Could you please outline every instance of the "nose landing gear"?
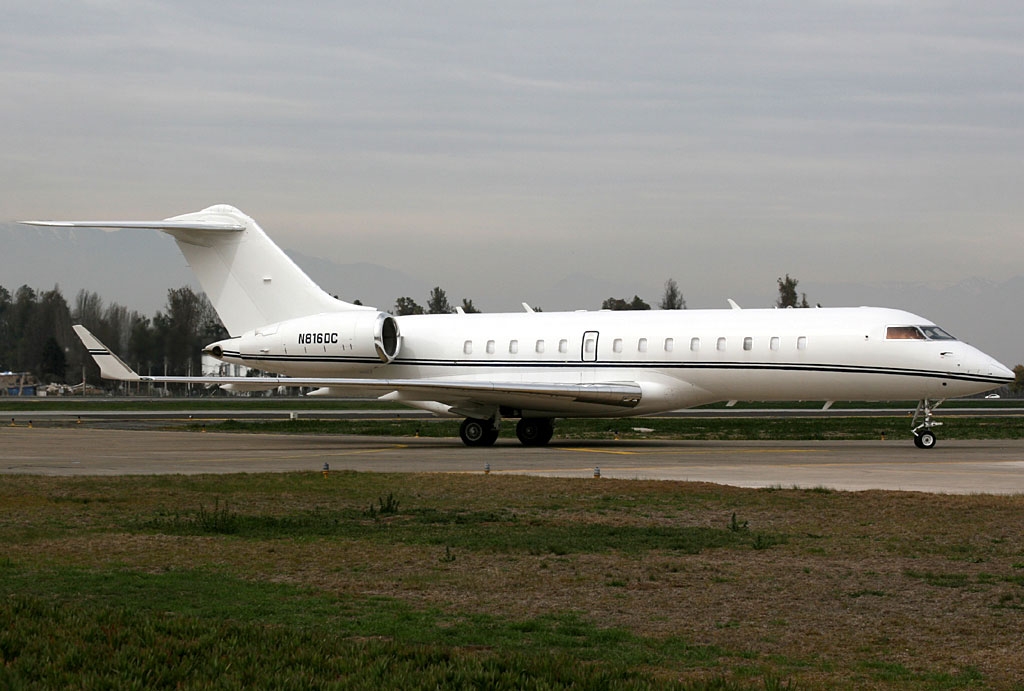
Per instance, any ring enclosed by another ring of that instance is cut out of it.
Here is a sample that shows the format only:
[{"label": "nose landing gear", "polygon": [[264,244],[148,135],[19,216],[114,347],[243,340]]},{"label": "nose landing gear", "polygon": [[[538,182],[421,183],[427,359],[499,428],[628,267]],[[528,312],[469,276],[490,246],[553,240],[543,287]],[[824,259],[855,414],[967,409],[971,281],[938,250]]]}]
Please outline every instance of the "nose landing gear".
[{"label": "nose landing gear", "polygon": [[[942,422],[934,420],[932,414],[946,399],[941,399],[933,403],[926,399],[922,399],[919,404],[912,420],[912,430],[915,446],[922,449],[930,449],[934,447],[937,441],[937,435],[932,431],[933,427],[942,426]],[[920,425],[917,420],[921,420]]]}]

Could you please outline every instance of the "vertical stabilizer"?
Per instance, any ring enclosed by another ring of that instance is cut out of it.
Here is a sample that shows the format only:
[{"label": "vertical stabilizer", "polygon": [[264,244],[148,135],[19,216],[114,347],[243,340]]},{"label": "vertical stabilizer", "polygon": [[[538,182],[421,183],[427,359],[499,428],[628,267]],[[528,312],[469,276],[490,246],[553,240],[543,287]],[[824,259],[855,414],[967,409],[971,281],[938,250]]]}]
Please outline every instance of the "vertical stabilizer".
[{"label": "vertical stabilizer", "polygon": [[245,228],[239,232],[211,232],[188,227],[182,229],[164,228],[164,232],[172,235],[228,331],[233,336],[266,324],[319,313],[362,309],[362,307],[335,299],[320,288],[269,238],[255,221],[234,207],[219,204],[197,212],[179,216],[166,220],[187,223],[237,224]]},{"label": "vertical stabilizer", "polygon": [[230,205],[215,205],[199,211],[159,221],[31,221],[27,224],[62,227],[137,228],[157,229],[172,235],[224,325],[233,337],[264,325],[319,313],[369,309],[333,298],[311,280],[263,231],[253,219]]}]

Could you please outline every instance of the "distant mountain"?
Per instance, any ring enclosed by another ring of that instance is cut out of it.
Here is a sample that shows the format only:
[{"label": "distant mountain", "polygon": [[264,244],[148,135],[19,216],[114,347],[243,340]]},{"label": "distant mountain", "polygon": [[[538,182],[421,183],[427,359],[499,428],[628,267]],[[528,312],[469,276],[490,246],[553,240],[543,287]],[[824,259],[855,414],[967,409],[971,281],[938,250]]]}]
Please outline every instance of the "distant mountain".
[{"label": "distant mountain", "polygon": [[9,223],[0,225],[0,284],[12,293],[23,284],[38,290],[50,290],[57,284],[70,305],[80,289],[96,292],[107,302],[117,302],[131,309],[150,316],[165,306],[168,289],[187,285],[198,287],[191,271],[172,239],[165,235],[150,231],[132,231],[110,232],[97,229],[77,229],[39,228]]},{"label": "distant mountain", "polygon": [[398,297],[411,297],[424,307],[433,285],[404,273],[383,266],[367,263],[337,264],[329,260],[309,256],[293,250],[285,251],[324,291],[350,302],[358,299],[363,304],[387,311],[393,308]]}]

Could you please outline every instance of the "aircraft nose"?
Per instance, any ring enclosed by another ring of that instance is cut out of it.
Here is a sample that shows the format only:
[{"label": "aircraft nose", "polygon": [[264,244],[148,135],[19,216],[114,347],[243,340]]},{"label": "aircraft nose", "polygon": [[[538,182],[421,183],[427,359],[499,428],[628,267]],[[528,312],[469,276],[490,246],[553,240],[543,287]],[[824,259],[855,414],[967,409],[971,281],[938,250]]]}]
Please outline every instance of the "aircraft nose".
[{"label": "aircraft nose", "polygon": [[999,380],[1004,384],[1013,382],[1015,379],[1015,372],[992,357],[980,351],[977,351],[977,371],[981,374]]},{"label": "aircraft nose", "polygon": [[1016,378],[1015,372],[997,361],[993,360],[992,369],[992,375],[1001,379],[1008,383],[1014,382]]},{"label": "aircraft nose", "polygon": [[991,356],[974,347],[968,346],[963,359],[963,364],[967,372],[985,377],[995,385],[1002,385],[1014,382],[1016,373]]}]

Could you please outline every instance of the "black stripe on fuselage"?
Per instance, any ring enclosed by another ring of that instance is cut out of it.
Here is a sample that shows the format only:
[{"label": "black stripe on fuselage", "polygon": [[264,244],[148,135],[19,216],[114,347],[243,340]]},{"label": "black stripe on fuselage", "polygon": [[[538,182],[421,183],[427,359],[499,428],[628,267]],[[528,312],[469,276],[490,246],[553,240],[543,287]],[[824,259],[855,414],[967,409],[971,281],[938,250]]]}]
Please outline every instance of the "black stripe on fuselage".
[{"label": "black stripe on fuselage", "polygon": [[[930,370],[902,368],[817,363],[813,364],[775,363],[658,361],[587,362],[573,361],[568,362],[505,360],[488,361],[470,360],[397,359],[388,366],[410,366],[444,368],[544,369],[635,369],[765,371],[816,372],[907,376],[993,384],[1004,384],[1009,381],[1001,377]],[[286,355],[265,355],[233,354],[225,352],[224,357],[237,357],[244,361],[265,363],[304,364],[341,364],[356,365],[361,364],[382,365],[380,359],[337,356]]]}]

